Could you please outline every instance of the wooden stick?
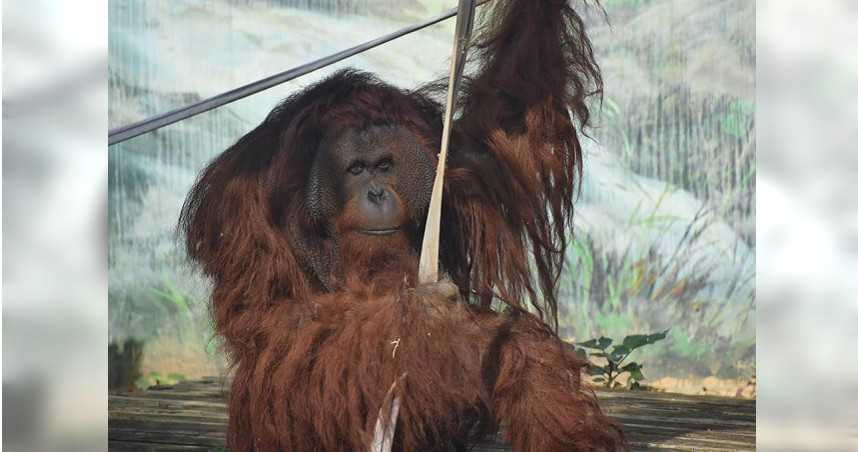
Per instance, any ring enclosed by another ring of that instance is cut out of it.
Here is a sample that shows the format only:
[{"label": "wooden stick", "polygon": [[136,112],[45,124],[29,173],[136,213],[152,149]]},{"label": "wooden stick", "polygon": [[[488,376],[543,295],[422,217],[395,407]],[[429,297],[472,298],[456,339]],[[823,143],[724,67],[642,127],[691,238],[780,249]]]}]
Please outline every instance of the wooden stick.
[{"label": "wooden stick", "polygon": [[445,112],[440,152],[438,156],[438,162],[424,233],[418,272],[418,283],[423,284],[438,281],[438,266],[440,231],[440,221],[443,191],[443,185],[448,147],[458,85],[464,66],[467,47],[473,22],[473,16],[475,5],[474,0],[460,0],[457,14],[456,31],[451,61]]},{"label": "wooden stick", "polygon": [[[440,230],[440,219],[446,159],[458,85],[463,71],[467,48],[473,23],[474,11],[476,4],[474,0],[459,0],[447,96],[441,145],[424,234],[418,272],[418,282],[422,284],[438,282],[438,265]],[[399,396],[390,400],[389,416],[384,416],[380,409],[369,450],[373,452],[390,452],[396,425],[400,403]],[[403,380],[404,375],[395,381],[388,392],[388,397],[392,395],[398,381]],[[386,396],[382,409],[388,404]]]},{"label": "wooden stick", "polygon": [[399,397],[394,396],[397,386],[408,375],[404,372],[398,379],[394,381],[389,389],[379,410],[376,423],[374,429],[374,434],[369,449],[370,452],[388,452],[391,450],[396,428],[396,422],[400,405],[400,401]]}]

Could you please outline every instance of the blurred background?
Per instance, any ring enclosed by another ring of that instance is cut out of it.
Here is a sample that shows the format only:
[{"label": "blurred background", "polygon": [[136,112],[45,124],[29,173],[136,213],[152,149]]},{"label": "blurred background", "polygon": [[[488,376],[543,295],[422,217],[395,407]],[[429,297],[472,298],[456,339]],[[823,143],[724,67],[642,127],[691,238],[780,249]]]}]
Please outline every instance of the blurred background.
[{"label": "blurred background", "polygon": [[107,2],[63,2],[36,0],[29,2],[2,2],[2,156],[3,300],[2,325],[3,381],[3,449],[31,451],[53,450],[88,451],[105,449],[107,413],[106,299],[107,275],[106,243],[107,181],[106,129],[107,117]]},{"label": "blurred background", "polygon": [[759,250],[757,284],[759,296],[758,363],[761,384],[758,397],[758,444],[770,450],[858,450],[858,330],[858,164],[858,27],[858,3],[851,1],[816,2],[768,0],[758,2],[758,58],[757,99],[759,157],[757,237]]},{"label": "blurred background", "polygon": [[[585,162],[585,178],[563,290],[562,336],[571,341],[670,330],[664,339],[635,352],[634,359],[644,364],[645,385],[672,391],[757,397],[756,376],[760,367],[758,446],[765,450],[850,450],[858,443],[858,360],[852,351],[858,344],[858,208],[852,176],[858,168],[858,111],[857,6],[852,2],[652,0],[603,0],[611,24],[595,9],[585,12],[606,81],[605,97]],[[211,332],[205,305],[207,284],[186,266],[173,230],[183,196],[204,163],[260,121],[279,99],[336,69],[332,67],[186,121],[107,149],[106,130],[193,102],[399,28],[453,6],[453,1],[181,1],[35,2],[3,4],[3,347],[4,447],[13,450],[93,450],[106,448],[106,391],[224,373],[224,364]],[[396,85],[411,87],[444,75],[453,27],[447,21],[340,63],[372,71]]]}]

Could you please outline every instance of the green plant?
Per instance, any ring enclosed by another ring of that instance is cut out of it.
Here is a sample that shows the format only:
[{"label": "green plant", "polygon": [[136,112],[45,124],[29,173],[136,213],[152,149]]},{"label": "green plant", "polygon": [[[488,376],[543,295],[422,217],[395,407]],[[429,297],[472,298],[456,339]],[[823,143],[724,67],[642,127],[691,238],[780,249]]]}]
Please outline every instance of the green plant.
[{"label": "green plant", "polygon": [[190,300],[188,296],[184,294],[172,283],[171,279],[165,276],[163,279],[163,288],[152,288],[150,289],[155,298],[166,305],[167,308],[181,316],[184,315],[190,315],[191,311],[190,306]]},{"label": "green plant", "polygon": [[643,364],[633,361],[622,364],[634,350],[659,341],[665,339],[668,329],[658,333],[643,335],[632,335],[626,336],[621,344],[613,344],[613,339],[604,336],[597,339],[592,339],[578,344],[578,354],[588,360],[587,352],[583,349],[596,350],[589,353],[589,358],[600,358],[607,363],[599,365],[590,361],[587,371],[589,375],[594,376],[593,382],[604,384],[607,388],[614,388],[620,385],[616,378],[625,373],[629,373],[627,385],[630,390],[641,389],[640,382],[646,378],[642,373]]},{"label": "green plant", "polygon": [[182,373],[168,373],[166,377],[155,371],[151,371],[148,375],[140,376],[135,382],[135,386],[139,389],[144,390],[156,385],[174,385],[187,379]]},{"label": "green plant", "polygon": [[743,137],[749,133],[749,129],[753,126],[753,122],[755,110],[755,105],[753,101],[738,99],[729,103],[721,118],[721,128],[724,133],[733,137]]}]

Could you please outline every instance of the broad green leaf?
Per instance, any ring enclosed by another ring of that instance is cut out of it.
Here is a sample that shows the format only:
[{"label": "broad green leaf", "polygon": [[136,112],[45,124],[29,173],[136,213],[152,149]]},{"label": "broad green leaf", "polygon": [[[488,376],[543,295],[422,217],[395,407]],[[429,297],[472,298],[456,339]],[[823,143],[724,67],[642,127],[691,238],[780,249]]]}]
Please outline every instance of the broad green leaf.
[{"label": "broad green leaf", "polygon": [[612,339],[603,336],[598,339],[592,339],[577,345],[588,348],[605,350],[606,348],[610,346],[613,341]]},{"label": "broad green leaf", "polygon": [[600,366],[591,365],[587,367],[587,373],[590,375],[603,375],[607,372],[605,368]]},{"label": "broad green leaf", "polygon": [[638,371],[642,369],[642,365],[636,362],[631,362],[621,367],[620,370],[622,372],[627,372],[625,371],[632,372],[638,370]]},{"label": "broad green leaf", "polygon": [[629,350],[633,350],[642,346],[654,343],[665,338],[669,330],[664,330],[663,332],[646,335],[630,335],[624,338],[622,345],[626,346]]},{"label": "broad green leaf", "polygon": [[614,362],[619,362],[627,355],[632,351],[624,345],[618,345],[613,348],[610,354],[610,360]]}]

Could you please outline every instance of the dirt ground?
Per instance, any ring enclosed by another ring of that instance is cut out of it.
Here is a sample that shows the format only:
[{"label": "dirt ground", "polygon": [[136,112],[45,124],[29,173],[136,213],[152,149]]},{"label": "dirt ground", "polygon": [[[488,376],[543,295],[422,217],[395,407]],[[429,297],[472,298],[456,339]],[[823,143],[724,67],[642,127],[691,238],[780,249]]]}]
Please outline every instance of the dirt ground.
[{"label": "dirt ground", "polygon": [[[655,380],[643,382],[645,390],[690,395],[702,395],[756,399],[757,393],[756,376],[744,379],[725,379],[712,376],[706,377],[689,376],[684,378],[670,377],[665,377]],[[621,376],[618,380],[625,385],[625,380]],[[597,388],[601,386],[598,384],[592,385]]]},{"label": "dirt ground", "polygon": [[[161,375],[180,374],[187,379],[197,379],[208,376],[224,376],[225,366],[209,357],[201,345],[189,343],[181,343],[173,338],[163,337],[146,344],[141,369],[142,376],[148,375],[152,372],[157,372]],[[740,379],[723,379],[712,376],[704,377],[689,376],[684,378],[676,377],[665,377],[655,380],[644,382],[646,389],[654,391],[692,395],[707,395],[755,399],[757,391],[755,377]],[[625,383],[621,377],[621,383]]]},{"label": "dirt ground", "polygon": [[649,386],[659,391],[695,395],[708,395],[743,398],[748,399],[755,399],[757,391],[756,386],[756,378],[752,378],[747,380],[737,379],[720,379],[713,376],[703,378],[696,377],[688,378],[682,378],[666,377],[650,382]]},{"label": "dirt ground", "polygon": [[145,376],[157,371],[160,375],[179,374],[190,380],[210,376],[222,376],[225,371],[225,366],[209,357],[202,345],[195,343],[182,343],[174,338],[163,336],[145,344],[141,369],[141,374]]}]

